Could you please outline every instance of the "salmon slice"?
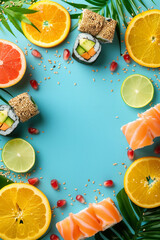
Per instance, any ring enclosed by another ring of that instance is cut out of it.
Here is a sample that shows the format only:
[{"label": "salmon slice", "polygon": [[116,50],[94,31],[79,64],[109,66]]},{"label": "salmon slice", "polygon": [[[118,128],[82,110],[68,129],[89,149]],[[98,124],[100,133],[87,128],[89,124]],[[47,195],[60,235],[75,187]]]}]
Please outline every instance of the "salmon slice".
[{"label": "salmon slice", "polygon": [[157,119],[157,120],[159,123],[160,125],[160,104],[156,105],[156,106],[151,108],[143,113],[139,114],[138,113],[138,117],[142,118],[146,118],[151,117]]},{"label": "salmon slice", "polygon": [[126,137],[127,141],[132,149],[133,150],[134,150],[145,147],[146,146],[151,145],[153,144],[153,140],[154,138],[151,133],[150,128],[147,124],[148,124],[147,120],[143,118],[142,118],[135,121],[129,123],[123,126],[121,129],[123,133]]},{"label": "salmon slice", "polygon": [[157,118],[148,117],[147,119],[146,117],[146,124],[147,124],[153,138],[153,139],[160,136],[160,124],[159,120],[155,119]]},{"label": "salmon slice", "polygon": [[111,198],[106,198],[108,199],[105,199],[99,203],[96,203],[90,204],[90,207],[92,207],[98,220],[99,220],[103,230],[104,230],[118,223],[122,220],[122,217],[119,212]]},{"label": "salmon slice", "polygon": [[77,214],[70,214],[70,215],[73,220],[75,224],[77,224],[85,239],[86,238],[87,238],[95,235],[97,232],[102,231],[102,227],[101,227],[100,223],[96,217],[96,216],[92,207],[88,207],[90,208],[87,208]]},{"label": "salmon slice", "polygon": [[70,216],[66,218],[62,221],[57,223],[56,226],[56,227],[64,240],[77,240],[82,239],[82,234],[79,229],[77,225],[73,222],[72,218]]}]

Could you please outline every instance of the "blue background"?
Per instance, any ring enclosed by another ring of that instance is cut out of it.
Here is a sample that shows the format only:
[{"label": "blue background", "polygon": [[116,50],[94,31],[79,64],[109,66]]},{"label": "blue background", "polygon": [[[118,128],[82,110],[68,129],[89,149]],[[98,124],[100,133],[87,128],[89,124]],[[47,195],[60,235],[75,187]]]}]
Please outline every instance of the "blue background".
[{"label": "blue background", "polygon": [[[75,40],[78,34],[78,30],[73,31],[64,43],[57,47],[46,50],[33,45],[28,46],[29,42],[24,36],[12,28],[17,38],[16,38],[6,31],[0,33],[0,38],[12,41],[15,44],[18,39],[18,45],[24,52],[26,47],[28,51],[27,62],[27,70],[23,79],[15,86],[7,89],[15,96],[28,90],[36,102],[40,110],[40,114],[26,123],[19,126],[11,137],[0,137],[0,148],[9,140],[15,137],[20,137],[28,140],[39,153],[36,153],[36,163],[34,167],[35,171],[30,177],[43,177],[40,181],[38,188],[42,190],[48,198],[52,208],[56,203],[58,199],[67,199],[67,206],[63,209],[57,209],[54,211],[55,217],[52,221],[51,232],[43,239],[48,239],[51,233],[57,234],[55,227],[55,223],[61,220],[71,212],[75,213],[86,207],[78,202],[71,201],[71,197],[75,199],[76,195],[86,193],[85,199],[87,203],[95,201],[95,196],[97,196],[99,201],[106,197],[110,197],[116,201],[113,191],[117,194],[120,189],[123,188],[123,178],[125,173],[124,162],[128,167],[131,163],[127,156],[127,149],[128,145],[125,138],[120,130],[121,126],[137,118],[137,113],[141,112],[149,108],[137,109],[131,108],[124,103],[120,94],[120,89],[124,79],[135,72],[145,75],[153,80],[155,88],[155,92],[153,104],[158,103],[160,98],[158,88],[155,84],[159,84],[159,79],[155,77],[155,73],[159,78],[159,70],[148,69],[139,66],[133,62],[128,66],[120,55],[118,41],[115,36],[113,44],[109,44],[103,45],[101,54],[98,60],[94,65],[88,66],[75,62],[67,64],[63,59],[63,51],[65,47],[71,51]],[[153,155],[154,146],[149,147],[136,151],[136,158],[143,156]],[[33,58],[30,48],[36,49],[40,51],[43,57],[43,62],[39,67],[40,59]],[[59,193],[51,188],[50,182],[55,177],[61,184]],[[112,75],[109,69],[109,65],[115,59],[119,65],[117,72]],[[114,188],[106,188],[98,185],[103,183],[106,179],[112,179],[115,184]],[[29,82],[32,79],[36,79],[40,84],[38,92],[32,89]],[[37,127],[40,131],[39,135],[33,136],[28,134],[28,127]],[[150,9],[153,5],[152,1],[144,1]],[[122,41],[124,38],[125,29],[122,28]],[[57,62],[49,65],[48,59]],[[101,194],[93,191],[100,188]],[[9,96],[3,93],[1,94],[9,100]],[[124,74],[123,68],[127,68],[129,70]],[[67,4],[57,1],[67,8]],[[54,65],[56,66],[52,72],[50,68]],[[122,47],[124,54],[125,46],[123,42]],[[54,54],[61,55],[58,59]],[[20,181],[16,175],[15,181]],[[47,71],[43,70],[45,64]],[[62,68],[58,68],[60,62]],[[113,163],[119,163],[116,167]],[[30,66],[34,66],[34,71]],[[53,73],[58,70],[58,74]],[[27,181],[22,176],[22,180]],[[86,183],[89,187],[84,187]],[[45,77],[50,79],[44,80]],[[91,181],[95,181],[94,185]],[[65,186],[62,182],[66,182]],[[73,207],[69,204],[73,203]]]}]

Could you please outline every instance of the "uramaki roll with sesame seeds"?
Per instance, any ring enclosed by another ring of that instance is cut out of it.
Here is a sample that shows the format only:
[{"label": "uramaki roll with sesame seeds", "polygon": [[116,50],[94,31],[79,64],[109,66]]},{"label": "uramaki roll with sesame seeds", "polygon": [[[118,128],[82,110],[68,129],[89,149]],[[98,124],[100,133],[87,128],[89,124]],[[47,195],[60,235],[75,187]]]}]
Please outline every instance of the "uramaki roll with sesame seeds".
[{"label": "uramaki roll with sesame seeds", "polygon": [[28,93],[22,93],[9,101],[10,107],[11,105],[16,114],[19,118],[21,122],[25,122],[29,120],[31,118],[37,115],[39,112],[37,105],[34,102],[31,97]]},{"label": "uramaki roll with sesame seeds", "polygon": [[96,37],[101,43],[112,43],[114,38],[116,27],[117,23],[118,22],[114,20],[109,18],[110,19],[106,19],[103,26],[102,30],[100,31]]},{"label": "uramaki roll with sesame seeds", "polygon": [[87,9],[84,9],[80,18],[79,23],[78,30],[84,33],[86,33],[90,34],[98,39],[102,43],[112,43],[112,42],[114,38],[117,21],[114,20],[110,18],[106,18],[103,16],[99,15],[99,14]]},{"label": "uramaki roll with sesame seeds", "polygon": [[91,34],[92,36],[96,36],[102,29],[105,21],[105,17],[102,16],[96,13],[91,11],[92,10],[84,9],[82,15],[82,19],[79,20],[79,25],[78,30],[85,33]]}]

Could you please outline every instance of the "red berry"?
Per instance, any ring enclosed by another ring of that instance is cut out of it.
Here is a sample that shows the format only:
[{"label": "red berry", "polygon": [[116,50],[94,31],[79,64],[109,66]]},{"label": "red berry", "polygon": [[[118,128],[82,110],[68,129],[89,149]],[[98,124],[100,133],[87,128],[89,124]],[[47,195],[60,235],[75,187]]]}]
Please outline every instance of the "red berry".
[{"label": "red berry", "polygon": [[28,127],[28,132],[31,134],[35,134],[35,135],[39,133],[39,130],[35,128],[30,127],[29,129]]},{"label": "red berry", "polygon": [[130,63],[131,61],[131,56],[130,58],[129,54],[124,54],[123,57],[126,63]]},{"label": "red berry", "polygon": [[54,180],[51,180],[51,186],[54,188],[52,189],[58,190],[59,186],[58,181],[56,179],[52,179]]},{"label": "red berry", "polygon": [[69,58],[70,56],[70,51],[68,49],[64,49],[63,58],[66,62]]},{"label": "red berry", "polygon": [[107,187],[112,187],[114,184],[112,180],[108,180],[104,182],[104,186]]},{"label": "red berry", "polygon": [[128,158],[131,160],[135,159],[134,158],[134,151],[131,149],[130,148],[127,152]]},{"label": "red berry", "polygon": [[32,185],[37,185],[39,183],[39,179],[37,178],[30,178],[29,180],[28,178],[28,183]]},{"label": "red berry", "polygon": [[37,90],[38,88],[38,84],[36,80],[30,80],[30,85],[31,85],[33,89]]},{"label": "red berry", "polygon": [[76,200],[83,204],[85,201],[83,196],[81,195],[77,195],[76,198]]},{"label": "red berry", "polygon": [[59,240],[59,237],[57,235],[53,234],[50,236],[50,240]]},{"label": "red berry", "polygon": [[118,66],[117,62],[113,61],[110,66],[110,70],[111,72],[115,72]]},{"label": "red berry", "polygon": [[60,208],[66,205],[66,200],[62,199],[64,200],[58,200],[57,203],[57,207],[61,207]]},{"label": "red berry", "polygon": [[160,154],[160,145],[156,146],[156,147],[154,151],[155,154]]},{"label": "red berry", "polygon": [[38,58],[41,58],[42,56],[40,52],[34,49],[34,51],[33,49],[31,53],[34,57]]}]

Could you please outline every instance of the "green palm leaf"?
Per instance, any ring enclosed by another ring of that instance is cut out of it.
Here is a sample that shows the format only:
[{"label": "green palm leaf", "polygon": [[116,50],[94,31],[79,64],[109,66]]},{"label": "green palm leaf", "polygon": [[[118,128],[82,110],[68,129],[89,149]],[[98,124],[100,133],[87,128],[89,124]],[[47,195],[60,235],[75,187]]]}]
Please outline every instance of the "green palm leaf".
[{"label": "green palm leaf", "polygon": [[[34,10],[28,9],[22,6],[27,3],[26,2],[25,0],[19,1],[20,0],[7,1],[9,0],[5,0],[1,3],[0,4],[0,20],[1,18],[0,24],[12,34],[14,35],[14,34],[9,24],[8,23],[8,19],[12,25],[20,32],[23,34],[21,27],[21,21],[25,21],[27,23],[31,25],[39,31],[34,24],[33,25],[29,19],[23,14],[31,14],[37,12]],[[2,28],[0,25],[0,30],[2,30]]]},{"label": "green palm leaf", "polygon": [[156,240],[160,239],[160,208],[151,209],[147,209],[141,208],[137,206],[132,202],[130,200],[124,190],[123,188],[118,194],[117,197],[118,204],[120,209],[120,211],[123,217],[123,220],[118,224],[111,228],[106,230],[106,231],[96,234],[95,239],[98,240],[105,240],[103,239],[112,240]]},{"label": "green palm leaf", "polygon": [[[126,10],[131,16],[132,17],[136,15],[136,11],[140,12],[137,4],[135,0],[110,0],[112,1],[104,0],[85,0],[89,5],[87,4],[75,3],[63,0],[60,0],[70,5],[71,6],[76,8],[80,10],[87,9],[97,12],[102,15],[108,17],[110,17],[116,20],[118,24],[117,23],[117,28],[116,30],[120,46],[121,48],[120,24],[121,20],[127,28],[128,24],[124,14]],[[146,8],[147,8],[146,3],[145,5],[144,0],[137,0],[138,2]],[[79,18],[80,14],[72,14],[71,17],[73,19]],[[75,24],[72,28],[71,31],[75,29],[78,25],[79,24]],[[155,0],[149,0],[152,1],[155,5],[154,1]]]},{"label": "green palm leaf", "polygon": [[1,175],[0,176],[0,189],[7,185],[11,184],[12,183],[14,182],[5,177]]}]

